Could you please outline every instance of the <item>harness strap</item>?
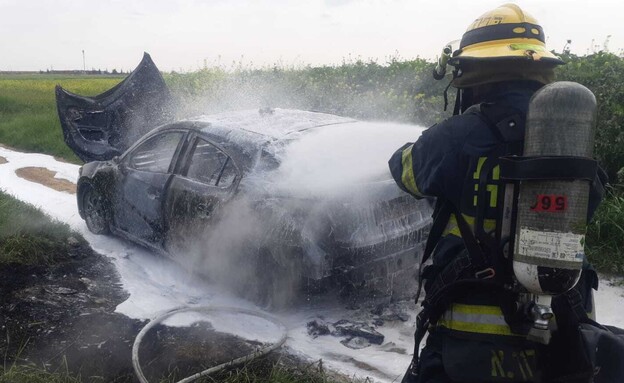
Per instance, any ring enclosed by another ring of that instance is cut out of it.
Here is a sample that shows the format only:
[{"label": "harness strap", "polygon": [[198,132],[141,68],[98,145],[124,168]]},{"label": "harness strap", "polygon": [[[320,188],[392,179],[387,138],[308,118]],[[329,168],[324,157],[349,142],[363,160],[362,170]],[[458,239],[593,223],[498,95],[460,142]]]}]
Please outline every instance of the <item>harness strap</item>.
[{"label": "harness strap", "polygon": [[[492,277],[495,273],[493,269],[485,267],[488,263],[487,257],[482,251],[468,224],[459,211],[450,201],[445,200],[439,214],[443,211],[450,216],[451,212],[456,215],[458,226],[467,250],[461,256],[457,257],[439,273],[429,290],[429,295],[422,304],[423,308],[417,316],[416,325],[414,359],[417,360],[419,346],[430,324],[438,319],[446,305],[445,298],[449,296],[451,291],[464,286],[476,284],[484,286],[484,279]],[[418,293],[419,295],[423,281],[420,277]],[[447,217],[445,224],[449,221]]]},{"label": "harness strap", "polygon": [[501,170],[501,174],[504,179],[512,181],[539,180],[572,180],[583,179],[592,182],[596,177],[598,169],[597,161],[590,158],[573,156],[543,156],[531,157],[507,156],[501,158],[500,162]]},{"label": "harness strap", "polygon": [[[447,305],[450,301],[449,297],[455,291],[466,291],[474,287],[500,289],[500,284],[486,280],[473,278],[475,279],[461,279],[449,284],[440,283],[436,291],[434,300],[423,302],[424,307],[418,314],[416,318],[416,330],[414,335],[415,341],[413,359],[408,370],[413,373],[417,372],[419,360],[418,356],[420,344],[431,324],[436,322],[442,314],[444,310],[439,307]],[[454,274],[460,274],[466,271],[470,271],[471,267],[465,265],[465,259],[451,269],[454,271],[447,273],[446,278],[450,278]]]},{"label": "harness strap", "polygon": [[426,298],[427,305],[432,306],[436,306],[439,302],[445,286],[447,286],[461,279],[464,279],[472,268],[471,257],[465,253],[461,253],[463,254],[457,257],[438,274],[431,286],[429,290],[430,292],[429,297]]},{"label": "harness strap", "polygon": [[[437,213],[434,219],[420,264],[419,273],[419,283],[415,301],[418,302],[422,289],[423,282],[422,273],[424,263],[430,258],[450,218],[451,214],[455,215],[459,230],[469,255],[465,257],[456,258],[467,264],[454,266],[454,270],[460,270],[465,271],[463,267],[469,265],[475,268],[475,273],[481,273],[488,268],[491,262],[482,250],[469,225],[463,216],[459,211],[450,201],[439,199],[436,207]],[[447,283],[455,282],[461,274],[448,275],[445,279]],[[436,279],[437,281],[445,272],[441,272]],[[487,274],[481,274],[480,277],[491,277]]]},{"label": "harness strap", "polygon": [[[481,271],[492,265],[489,258],[483,251],[469,224],[468,224],[463,216],[455,206],[453,206],[455,210],[454,213],[457,219],[458,226],[472,265],[476,272]],[[475,221],[475,226],[478,224]]]},{"label": "harness strap", "polygon": [[585,308],[583,304],[583,299],[581,293],[575,288],[570,289],[570,290],[563,294],[568,304],[572,311],[575,315],[578,322],[580,323],[585,322],[588,318]]},{"label": "harness strap", "polygon": [[429,233],[423,254],[420,264],[419,271],[418,287],[415,299],[415,303],[417,304],[422,290],[423,280],[423,267],[432,254],[443,233],[446,226],[450,218],[451,212],[448,201],[439,198],[436,202],[436,206],[434,210],[434,214],[433,223]]},{"label": "harness strap", "polygon": [[421,263],[425,263],[430,257],[445,229],[451,214],[452,210],[447,200],[440,198],[436,201],[436,205],[434,211],[433,223],[429,233],[422,259],[421,258]]},{"label": "harness strap", "polygon": [[[484,224],[487,209],[489,205],[487,201],[487,186],[488,178],[498,164],[501,156],[522,154],[524,134],[522,130],[518,129],[518,124],[524,124],[525,119],[520,113],[510,114],[508,109],[500,108],[488,103],[481,103],[478,108],[481,113],[477,114],[484,122],[499,143],[497,147],[489,154],[482,166],[479,181],[478,199],[481,203],[477,203],[474,232],[477,239],[491,256],[489,260],[493,268],[498,274],[497,278],[504,278],[505,272],[510,271],[511,266],[504,263],[504,245],[501,241],[501,225],[503,221],[500,213],[497,219],[496,233],[486,232]],[[496,196],[498,204],[504,203],[505,185],[500,184]],[[499,205],[499,213],[503,212]]]},{"label": "harness strap", "polygon": [[[416,322],[414,356],[408,372],[413,373],[417,372],[419,360],[418,355],[420,345],[431,323],[438,319],[446,305],[443,300],[450,295],[451,290],[476,282],[484,283],[481,279],[477,279],[482,268],[473,273],[474,265],[481,265],[485,263],[484,256],[469,226],[457,208],[450,201],[446,200],[441,203],[439,211],[435,218],[421,263],[421,270],[424,263],[430,256],[452,214],[456,215],[458,226],[467,249],[471,249],[456,258],[440,272],[429,289],[429,296],[422,302],[423,309],[417,314]],[[418,291],[416,299],[417,303],[422,287],[422,271],[420,271]],[[475,279],[464,279],[463,277],[470,274],[474,275]],[[487,273],[482,276],[488,277]]]}]

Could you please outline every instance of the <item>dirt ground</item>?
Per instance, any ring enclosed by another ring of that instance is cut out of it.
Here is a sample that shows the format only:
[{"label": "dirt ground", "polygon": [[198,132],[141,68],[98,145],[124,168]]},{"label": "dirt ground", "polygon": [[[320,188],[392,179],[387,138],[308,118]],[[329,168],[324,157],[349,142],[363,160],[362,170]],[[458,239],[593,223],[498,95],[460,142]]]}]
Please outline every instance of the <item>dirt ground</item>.
[{"label": "dirt ground", "polygon": [[103,382],[132,377],[132,370],[129,362],[132,340],[141,327],[141,323],[114,313],[115,307],[127,297],[118,284],[116,273],[109,261],[96,254],[86,245],[77,242],[66,260],[52,266],[16,266],[0,269],[0,327],[4,333],[0,345],[0,351],[9,361],[28,362],[54,370],[66,362],[69,370],[95,381],[98,376]]},{"label": "dirt ground", "polygon": [[[116,271],[108,259],[94,252],[86,245],[76,241],[66,261],[47,267],[29,267],[17,266],[0,269],[0,354],[5,356],[5,364],[9,365],[14,362],[29,363],[54,371],[60,368],[80,376],[84,382],[136,382],[131,363],[131,349],[136,336],[145,323],[114,312],[116,306],[128,297],[121,288]],[[145,374],[152,381],[179,379],[212,366],[246,354],[253,350],[257,344],[213,331],[209,324],[201,322],[189,328],[169,328],[161,325],[149,332],[141,348],[140,357]]]}]

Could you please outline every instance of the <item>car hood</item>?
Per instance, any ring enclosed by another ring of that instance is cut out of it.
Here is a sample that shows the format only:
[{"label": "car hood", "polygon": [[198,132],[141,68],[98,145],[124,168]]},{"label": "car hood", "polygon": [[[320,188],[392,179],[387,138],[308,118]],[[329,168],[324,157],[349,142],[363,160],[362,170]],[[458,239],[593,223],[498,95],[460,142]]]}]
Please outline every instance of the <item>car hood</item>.
[{"label": "car hood", "polygon": [[133,72],[115,87],[99,95],[92,97],[85,97],[71,93],[57,85],[56,90],[57,108],[66,144],[85,162],[97,160],[108,160],[124,151],[146,133],[155,127],[173,120],[173,107],[170,93],[159,71],[147,53],[145,53],[141,62]]}]

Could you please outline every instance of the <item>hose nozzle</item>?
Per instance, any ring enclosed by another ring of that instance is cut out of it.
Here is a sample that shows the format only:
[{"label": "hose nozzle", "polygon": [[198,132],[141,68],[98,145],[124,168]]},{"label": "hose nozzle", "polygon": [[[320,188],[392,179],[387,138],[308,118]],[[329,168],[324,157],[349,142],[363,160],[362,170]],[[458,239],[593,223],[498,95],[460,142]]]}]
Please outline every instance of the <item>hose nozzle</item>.
[{"label": "hose nozzle", "polygon": [[446,73],[446,69],[448,62],[451,57],[452,51],[452,47],[450,44],[444,47],[441,55],[438,60],[436,67],[434,68],[433,75],[434,79],[440,80],[444,77]]}]

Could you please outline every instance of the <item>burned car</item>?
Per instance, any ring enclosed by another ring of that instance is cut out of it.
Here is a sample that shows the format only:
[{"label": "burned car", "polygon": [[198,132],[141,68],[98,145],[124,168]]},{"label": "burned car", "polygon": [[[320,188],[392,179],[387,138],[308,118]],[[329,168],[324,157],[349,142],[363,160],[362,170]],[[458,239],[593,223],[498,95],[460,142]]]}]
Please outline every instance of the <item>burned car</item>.
[{"label": "burned car", "polygon": [[[431,201],[414,199],[400,190],[391,179],[386,162],[395,147],[421,134],[418,127],[386,123],[363,122],[328,114],[295,110],[266,108],[223,113],[171,122],[155,128],[124,150],[102,139],[107,134],[99,134],[91,145],[110,157],[88,162],[81,167],[77,190],[78,208],[90,231],[99,234],[111,232],[178,259],[194,253],[192,268],[214,268],[219,273],[224,259],[237,260],[231,267],[238,273],[244,265],[250,269],[255,278],[243,273],[243,280],[255,280],[261,296],[275,294],[298,287],[319,290],[334,287],[344,292],[354,292],[402,298],[412,294],[419,262],[431,222]],[[88,140],[76,126],[87,112],[72,112],[73,120],[59,107],[66,139]],[[221,261],[206,263],[197,262],[212,257]],[[89,148],[74,141],[69,145]]]}]

